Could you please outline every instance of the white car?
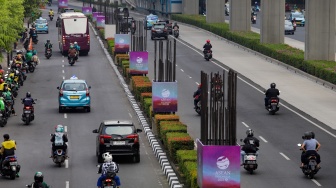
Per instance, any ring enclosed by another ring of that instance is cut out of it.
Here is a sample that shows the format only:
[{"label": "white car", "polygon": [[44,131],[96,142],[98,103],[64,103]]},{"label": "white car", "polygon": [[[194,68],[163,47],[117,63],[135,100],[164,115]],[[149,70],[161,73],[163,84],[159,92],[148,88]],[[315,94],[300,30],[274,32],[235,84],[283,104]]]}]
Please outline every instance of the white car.
[{"label": "white car", "polygon": [[289,20],[285,20],[285,36],[286,34],[290,34],[294,35],[294,31],[295,33],[294,28],[294,27],[291,21]]}]

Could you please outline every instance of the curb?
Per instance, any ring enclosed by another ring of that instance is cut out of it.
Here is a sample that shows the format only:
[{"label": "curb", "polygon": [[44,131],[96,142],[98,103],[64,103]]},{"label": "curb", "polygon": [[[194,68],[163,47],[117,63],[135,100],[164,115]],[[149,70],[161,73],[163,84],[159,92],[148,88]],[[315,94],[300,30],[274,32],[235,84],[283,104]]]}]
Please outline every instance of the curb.
[{"label": "curb", "polygon": [[144,130],[146,135],[155,155],[157,158],[161,166],[162,170],[166,176],[169,184],[170,188],[181,188],[184,187],[180,184],[177,176],[169,162],[166,154],[161,147],[158,141],[155,137],[148,124],[144,116],[142,111],[139,107],[133,95],[129,89],[123,77],[118,70],[107,50],[104,46],[103,42],[102,41],[93,27],[91,23],[89,23],[90,26],[98,40],[109,62],[117,76],[120,82],[120,84],[123,88],[130,103],[133,109],[136,113],[139,121]]}]

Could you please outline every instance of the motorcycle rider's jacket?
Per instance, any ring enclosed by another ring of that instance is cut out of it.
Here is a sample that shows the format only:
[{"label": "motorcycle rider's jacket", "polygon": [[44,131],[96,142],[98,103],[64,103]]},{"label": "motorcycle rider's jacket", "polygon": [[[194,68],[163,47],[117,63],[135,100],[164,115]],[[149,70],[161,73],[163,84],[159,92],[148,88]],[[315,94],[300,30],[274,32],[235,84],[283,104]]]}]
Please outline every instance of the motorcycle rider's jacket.
[{"label": "motorcycle rider's jacket", "polygon": [[75,57],[77,52],[78,51],[74,48],[70,49],[69,49],[68,53],[69,55],[67,56],[71,57]]},{"label": "motorcycle rider's jacket", "polygon": [[256,153],[257,149],[258,151],[259,144],[259,140],[257,138],[253,137],[247,137],[242,141],[244,142],[244,146],[243,146],[242,150],[246,152],[244,153]]},{"label": "motorcycle rider's jacket", "polygon": [[175,29],[179,30],[179,26],[177,25],[175,25],[174,24],[173,29]]},{"label": "motorcycle rider's jacket", "polygon": [[99,173],[102,173],[102,175],[105,175],[107,172],[112,171],[117,173],[119,171],[118,166],[115,162],[111,161],[113,162],[106,162],[102,164],[100,170],[99,168]]},{"label": "motorcycle rider's jacket", "polygon": [[32,60],[33,52],[31,51],[29,51],[25,54],[26,62],[30,62]]},{"label": "motorcycle rider's jacket", "polygon": [[193,97],[195,100],[198,100],[201,94],[201,88],[198,88],[197,91],[194,92]]},{"label": "motorcycle rider's jacket", "polygon": [[54,146],[62,146],[66,143],[64,142],[68,142],[68,139],[66,134],[59,132],[55,132],[50,141],[52,142]]},{"label": "motorcycle rider's jacket", "polygon": [[22,99],[22,104],[23,102],[24,106],[33,106],[34,103],[35,105],[35,103],[34,99],[30,97],[25,97],[27,98]]},{"label": "motorcycle rider's jacket", "polygon": [[32,188],[49,188],[51,187],[44,182],[40,183],[41,182],[35,182],[32,184]]},{"label": "motorcycle rider's jacket", "polygon": [[0,101],[0,111],[3,112],[5,111],[5,106],[4,101],[2,98]]},{"label": "motorcycle rider's jacket", "polygon": [[2,93],[4,97],[4,98],[7,102],[7,100],[12,100],[12,95],[10,91],[8,89],[7,91],[3,91],[3,93]]},{"label": "motorcycle rider's jacket", "polygon": [[269,88],[266,92],[265,94],[267,98],[278,97],[279,94],[280,96],[280,93],[278,89],[274,88]]},{"label": "motorcycle rider's jacket", "polygon": [[53,11],[49,11],[49,15],[54,15],[54,12]]},{"label": "motorcycle rider's jacket", "polygon": [[212,46],[210,43],[207,43],[203,46],[204,50],[211,50]]},{"label": "motorcycle rider's jacket", "polygon": [[74,47],[78,52],[80,50],[80,46],[75,44]]},{"label": "motorcycle rider's jacket", "polygon": [[52,49],[52,44],[50,43],[46,43],[45,46],[46,49]]},{"label": "motorcycle rider's jacket", "polygon": [[3,159],[8,156],[16,155],[15,154],[15,152],[14,152],[16,149],[16,142],[13,140],[7,140],[3,142],[2,141],[0,153],[1,154]]},{"label": "motorcycle rider's jacket", "polygon": [[36,50],[32,50],[32,55],[34,55],[32,56],[37,55],[37,51]]}]

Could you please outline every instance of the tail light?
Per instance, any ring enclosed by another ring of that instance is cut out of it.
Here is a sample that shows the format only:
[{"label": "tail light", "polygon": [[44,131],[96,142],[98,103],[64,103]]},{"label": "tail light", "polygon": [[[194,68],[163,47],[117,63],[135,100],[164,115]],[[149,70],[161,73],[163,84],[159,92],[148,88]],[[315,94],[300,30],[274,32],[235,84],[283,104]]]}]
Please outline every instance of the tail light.
[{"label": "tail light", "polygon": [[63,90],[61,88],[60,91],[59,96],[62,97],[63,97]]},{"label": "tail light", "polygon": [[16,161],[16,158],[10,158],[9,161]]},{"label": "tail light", "polygon": [[65,36],[63,34],[62,38],[62,42],[64,46],[65,44]]},{"label": "tail light", "polygon": [[90,90],[86,89],[86,96],[89,97],[90,95],[89,91]]},{"label": "tail light", "polygon": [[105,143],[105,139],[110,139],[113,137],[109,135],[100,135],[100,144],[104,144]]},{"label": "tail light", "polygon": [[25,109],[29,110],[31,108],[28,106],[26,106]]},{"label": "tail light", "polygon": [[155,32],[156,32],[156,30],[154,28],[150,31]]},{"label": "tail light", "polygon": [[271,102],[275,102],[276,104],[277,100],[276,99],[272,99]]},{"label": "tail light", "polygon": [[133,134],[128,136],[125,138],[129,138],[134,140],[134,143],[138,143],[139,142],[139,138],[137,134]]},{"label": "tail light", "polygon": [[88,42],[86,43],[90,44],[90,35],[87,35],[87,38]]},{"label": "tail light", "polygon": [[112,182],[112,180],[111,179],[107,179],[104,181],[108,182]]}]

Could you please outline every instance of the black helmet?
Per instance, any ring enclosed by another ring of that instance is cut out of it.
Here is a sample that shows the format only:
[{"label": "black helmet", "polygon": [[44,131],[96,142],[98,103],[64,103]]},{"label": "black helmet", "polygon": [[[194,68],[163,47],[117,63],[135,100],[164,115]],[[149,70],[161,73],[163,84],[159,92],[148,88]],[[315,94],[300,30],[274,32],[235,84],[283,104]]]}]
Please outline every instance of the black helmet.
[{"label": "black helmet", "polygon": [[311,138],[314,139],[315,139],[315,133],[311,131]]},{"label": "black helmet", "polygon": [[26,97],[31,97],[31,93],[29,92],[27,92],[26,95]]},{"label": "black helmet", "polygon": [[47,40],[47,43],[51,42],[49,41],[51,40]]},{"label": "black helmet", "polygon": [[312,138],[312,134],[311,133],[313,132],[305,132],[304,135],[305,139],[311,139]]},{"label": "black helmet", "polygon": [[42,172],[36,172],[34,176],[35,183],[36,182],[38,182],[42,183],[43,181],[43,176]]},{"label": "black helmet", "polygon": [[254,131],[252,129],[248,129],[246,132],[246,134],[248,137],[252,137],[254,135]]},{"label": "black helmet", "polygon": [[275,83],[271,83],[270,86],[271,88],[275,88],[276,86],[276,84]]},{"label": "black helmet", "polygon": [[5,134],[4,133],[3,138],[8,140],[10,138],[9,134]]}]

